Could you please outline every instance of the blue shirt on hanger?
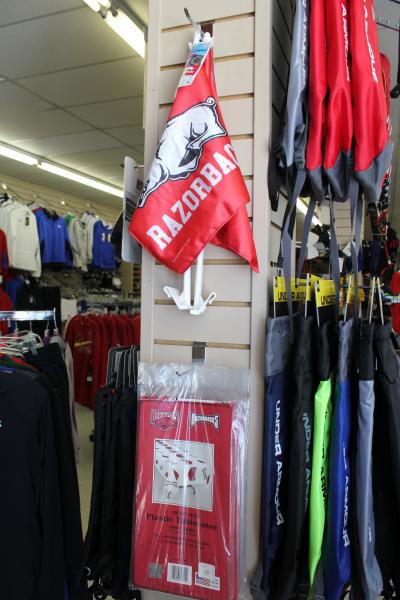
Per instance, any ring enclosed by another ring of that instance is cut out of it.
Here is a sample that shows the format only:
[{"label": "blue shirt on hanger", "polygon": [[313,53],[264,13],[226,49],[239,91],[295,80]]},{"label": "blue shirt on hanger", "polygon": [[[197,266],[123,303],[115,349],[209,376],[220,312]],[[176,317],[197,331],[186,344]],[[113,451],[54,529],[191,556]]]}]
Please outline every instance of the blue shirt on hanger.
[{"label": "blue shirt on hanger", "polygon": [[116,268],[116,264],[114,248],[111,242],[111,238],[112,228],[107,226],[100,220],[95,223],[93,231],[93,265],[101,269],[108,270],[112,270]]},{"label": "blue shirt on hanger", "polygon": [[54,264],[70,266],[72,265],[69,235],[66,224],[63,218],[56,215],[53,217],[49,216],[42,208],[34,212],[37,222],[41,251],[43,265],[50,264]]}]

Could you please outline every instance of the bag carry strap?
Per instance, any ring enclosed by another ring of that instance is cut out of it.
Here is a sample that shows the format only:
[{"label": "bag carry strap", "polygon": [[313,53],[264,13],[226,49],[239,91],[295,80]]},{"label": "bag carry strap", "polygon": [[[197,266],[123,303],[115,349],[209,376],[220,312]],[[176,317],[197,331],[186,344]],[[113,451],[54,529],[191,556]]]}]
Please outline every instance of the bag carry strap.
[{"label": "bag carry strap", "polygon": [[286,155],[283,146],[282,142],[284,134],[285,122],[285,114],[287,103],[287,91],[289,83],[290,71],[289,69],[286,84],[286,91],[281,106],[279,120],[279,133],[278,138],[274,141],[272,141],[270,154],[268,164],[268,193],[272,211],[277,212],[279,205],[279,201],[281,186],[282,188],[283,177],[285,178],[286,188],[288,190],[288,171]]},{"label": "bag carry strap", "polygon": [[307,249],[309,234],[311,229],[312,221],[316,206],[316,199],[313,194],[310,199],[304,223],[302,239],[300,252],[298,260],[296,277],[299,278],[303,267]]},{"label": "bag carry strap", "polygon": [[356,326],[358,322],[359,306],[359,292],[358,269],[358,259],[361,246],[361,235],[363,215],[363,198],[360,192],[359,182],[355,177],[351,177],[349,191],[350,198],[351,220],[352,230],[354,233],[354,238],[351,243],[352,270],[354,275],[354,314]]},{"label": "bag carry strap", "polygon": [[[330,261],[332,274],[332,278],[335,284],[336,302],[339,303],[340,281],[340,274],[339,251],[336,232],[335,221],[335,212],[333,199],[331,197],[329,201],[330,213]],[[313,215],[314,215],[316,204],[316,200],[315,196],[311,196],[304,224],[301,247],[297,267],[297,278],[299,278],[303,267],[307,249],[309,235],[311,228]]]},{"label": "bag carry strap", "polygon": [[305,169],[297,171],[296,179],[288,208],[286,221],[284,222],[281,240],[281,251],[283,271],[285,282],[285,286],[287,297],[287,301],[290,324],[290,333],[293,338],[293,308],[291,294],[291,255],[294,224],[296,204],[306,179],[306,173]]},{"label": "bag carry strap", "polygon": [[339,250],[336,232],[335,213],[335,207],[334,202],[331,197],[329,201],[330,215],[330,259],[332,278],[335,284],[336,300],[337,305],[339,304],[340,284],[340,271],[339,254]]}]

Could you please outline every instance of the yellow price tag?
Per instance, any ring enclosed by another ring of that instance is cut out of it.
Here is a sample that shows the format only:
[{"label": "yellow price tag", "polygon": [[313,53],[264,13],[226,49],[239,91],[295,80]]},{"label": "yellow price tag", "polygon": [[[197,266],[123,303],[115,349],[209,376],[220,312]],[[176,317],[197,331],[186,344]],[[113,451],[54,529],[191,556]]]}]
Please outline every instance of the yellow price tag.
[{"label": "yellow price tag", "polygon": [[335,286],[333,280],[324,280],[322,279],[315,283],[316,304],[318,308],[322,308],[327,306],[336,305],[336,295]]},{"label": "yellow price tag", "polygon": [[[351,286],[348,291],[348,303],[353,304],[355,299],[355,292],[354,279],[352,279],[352,283]],[[364,302],[366,298],[364,289],[360,288],[359,287],[358,292],[359,302]]]},{"label": "yellow price tag", "polygon": [[[306,299],[306,294],[307,290],[306,285],[306,280],[301,279],[297,279],[293,277],[291,279],[291,292],[292,302],[304,302]],[[274,302],[277,303],[283,302],[287,303],[287,298],[285,282],[284,277],[280,277],[276,276],[274,279]]]}]

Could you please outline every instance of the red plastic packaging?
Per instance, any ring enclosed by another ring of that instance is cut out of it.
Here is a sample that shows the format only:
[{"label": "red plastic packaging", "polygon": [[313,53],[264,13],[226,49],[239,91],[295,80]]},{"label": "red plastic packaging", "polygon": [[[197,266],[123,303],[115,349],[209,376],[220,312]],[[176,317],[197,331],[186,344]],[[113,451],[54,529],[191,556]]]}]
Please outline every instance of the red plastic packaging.
[{"label": "red plastic packaging", "polygon": [[[132,567],[134,587],[145,588],[207,600],[228,600],[237,598],[241,582],[241,555],[243,540],[241,535],[247,430],[247,402],[234,402],[206,399],[190,399],[167,396],[162,397],[142,395],[139,402],[139,416],[135,524],[133,538]],[[178,369],[170,369],[176,376]]]}]

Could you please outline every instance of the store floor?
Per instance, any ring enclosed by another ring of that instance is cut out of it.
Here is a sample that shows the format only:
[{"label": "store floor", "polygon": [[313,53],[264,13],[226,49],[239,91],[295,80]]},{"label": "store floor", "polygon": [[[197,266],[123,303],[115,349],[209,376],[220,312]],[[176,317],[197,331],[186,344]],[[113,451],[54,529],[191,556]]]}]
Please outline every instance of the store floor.
[{"label": "store floor", "polygon": [[93,444],[90,440],[89,437],[93,430],[94,423],[93,418],[93,411],[76,403],[76,413],[78,430],[80,439],[81,457],[81,461],[77,466],[80,494],[82,521],[84,535],[86,534],[89,516],[92,482],[93,452]]}]

